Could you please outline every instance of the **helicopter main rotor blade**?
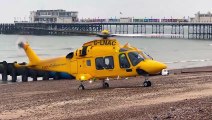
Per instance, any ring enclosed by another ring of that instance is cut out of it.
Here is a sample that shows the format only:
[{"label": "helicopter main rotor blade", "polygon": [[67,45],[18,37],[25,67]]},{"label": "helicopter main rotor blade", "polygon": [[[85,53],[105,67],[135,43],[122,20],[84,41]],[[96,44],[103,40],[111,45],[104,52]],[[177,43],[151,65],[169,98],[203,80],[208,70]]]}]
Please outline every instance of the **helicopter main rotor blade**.
[{"label": "helicopter main rotor blade", "polygon": [[183,35],[177,34],[110,34],[114,36],[125,37],[180,37]]},{"label": "helicopter main rotor blade", "polygon": [[85,31],[75,31],[67,29],[49,29],[43,28],[29,27],[23,27],[26,29],[39,30],[49,31],[56,32],[64,32],[76,34],[83,35],[88,35],[95,36],[99,34],[97,33],[93,33]]},{"label": "helicopter main rotor blade", "polygon": [[117,37],[115,36],[120,37],[182,37],[182,35],[178,34],[110,34],[94,33],[86,31],[75,31],[67,29],[48,29],[44,28],[28,27],[24,27],[25,29],[40,30],[48,31],[57,32],[64,32],[76,34],[81,35],[83,35],[96,36],[105,38],[110,37]]}]

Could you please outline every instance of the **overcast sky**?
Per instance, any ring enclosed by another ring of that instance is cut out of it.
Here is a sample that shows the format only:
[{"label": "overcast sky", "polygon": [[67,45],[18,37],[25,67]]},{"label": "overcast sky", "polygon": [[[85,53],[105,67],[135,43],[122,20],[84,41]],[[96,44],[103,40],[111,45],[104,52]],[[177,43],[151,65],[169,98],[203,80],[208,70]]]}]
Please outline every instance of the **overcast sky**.
[{"label": "overcast sky", "polygon": [[[191,17],[193,17],[195,13],[199,12],[204,13],[211,11],[212,13],[212,0],[0,0],[0,23],[13,22],[15,18],[20,20],[24,20],[24,19],[28,20],[29,16],[29,11],[44,9],[64,9],[70,11],[79,11],[79,18],[96,18],[101,17],[99,18],[124,17],[129,17],[142,18],[146,17],[161,18],[165,18],[163,17],[170,18],[171,16],[174,18]],[[124,14],[120,14],[121,11]]]}]

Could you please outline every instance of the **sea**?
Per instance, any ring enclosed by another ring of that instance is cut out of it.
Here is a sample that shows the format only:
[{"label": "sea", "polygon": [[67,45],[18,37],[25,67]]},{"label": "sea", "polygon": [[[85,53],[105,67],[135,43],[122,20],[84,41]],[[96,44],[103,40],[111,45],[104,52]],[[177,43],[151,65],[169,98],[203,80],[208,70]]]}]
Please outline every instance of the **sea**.
[{"label": "sea", "polygon": [[[205,40],[185,39],[155,38],[133,37],[117,37],[116,39],[122,44],[128,43],[132,46],[134,46],[144,51],[152,56],[156,60],[167,64],[169,69],[186,68],[195,67],[208,66],[212,66],[212,40]],[[28,62],[28,59],[25,54],[23,50],[18,47],[17,43],[21,41],[27,41],[30,45],[35,51],[41,59],[49,58],[53,58],[59,56],[64,56],[78,48],[82,46],[83,43],[90,41],[94,39],[98,39],[97,37],[91,36],[51,36],[19,35],[0,35],[0,62],[4,61],[11,62],[17,61],[19,63],[24,62]]]}]

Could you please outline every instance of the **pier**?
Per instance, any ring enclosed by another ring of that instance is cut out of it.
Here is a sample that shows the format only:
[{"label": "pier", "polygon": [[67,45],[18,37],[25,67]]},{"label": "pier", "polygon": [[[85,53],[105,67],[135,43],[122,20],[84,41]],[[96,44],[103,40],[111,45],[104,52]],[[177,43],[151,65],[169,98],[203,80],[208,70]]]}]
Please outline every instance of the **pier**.
[{"label": "pier", "polygon": [[[4,24],[0,24],[0,34],[13,34],[34,35],[75,35],[73,32],[89,32],[96,33],[106,29],[116,34],[171,34],[170,38],[177,38],[198,39],[212,39],[212,23],[201,23],[179,22],[129,22],[125,23],[121,22],[96,22],[88,23],[84,22],[84,23],[79,22],[77,23],[22,23]],[[72,32],[67,32],[68,31],[74,31]],[[178,36],[175,35],[180,35]]]}]

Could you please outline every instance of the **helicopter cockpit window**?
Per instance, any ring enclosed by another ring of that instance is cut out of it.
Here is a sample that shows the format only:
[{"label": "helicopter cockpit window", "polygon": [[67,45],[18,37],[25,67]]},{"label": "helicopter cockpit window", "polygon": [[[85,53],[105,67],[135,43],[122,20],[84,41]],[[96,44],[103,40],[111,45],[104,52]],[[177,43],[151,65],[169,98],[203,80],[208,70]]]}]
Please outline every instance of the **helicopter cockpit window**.
[{"label": "helicopter cockpit window", "polygon": [[136,52],[129,52],[128,55],[131,62],[133,66],[135,66],[139,63],[145,59],[138,53]]},{"label": "helicopter cockpit window", "polygon": [[102,57],[98,57],[100,58],[96,58],[95,63],[96,61],[96,69],[99,70],[103,70],[105,66],[104,62],[104,58]]},{"label": "helicopter cockpit window", "polygon": [[125,53],[123,53],[119,55],[119,60],[121,69],[122,68],[130,68],[130,64]]},{"label": "helicopter cockpit window", "polygon": [[105,57],[104,60],[105,65],[105,69],[113,69],[114,67],[114,61],[112,56],[107,56],[109,57]]}]

